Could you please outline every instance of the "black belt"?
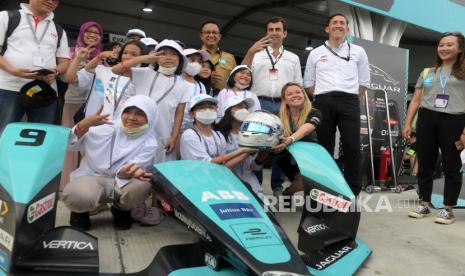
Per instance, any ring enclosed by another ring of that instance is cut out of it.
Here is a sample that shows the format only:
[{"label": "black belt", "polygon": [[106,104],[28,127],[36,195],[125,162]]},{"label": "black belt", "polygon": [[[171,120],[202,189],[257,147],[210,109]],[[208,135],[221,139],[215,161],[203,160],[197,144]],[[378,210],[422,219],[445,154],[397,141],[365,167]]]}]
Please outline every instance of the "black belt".
[{"label": "black belt", "polygon": [[358,94],[354,94],[346,92],[334,91],[335,92],[330,92],[322,94],[314,95],[314,97],[343,97],[358,98]]},{"label": "black belt", "polygon": [[279,97],[274,97],[262,96],[258,96],[258,99],[263,100],[265,100],[273,102],[281,102],[281,98]]}]

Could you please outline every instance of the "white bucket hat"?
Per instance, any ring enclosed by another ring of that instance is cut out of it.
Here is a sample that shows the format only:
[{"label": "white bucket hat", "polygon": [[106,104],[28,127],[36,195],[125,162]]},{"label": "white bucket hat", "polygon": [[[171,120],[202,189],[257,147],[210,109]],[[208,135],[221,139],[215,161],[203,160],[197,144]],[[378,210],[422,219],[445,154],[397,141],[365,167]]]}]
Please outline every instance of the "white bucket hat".
[{"label": "white bucket hat", "polygon": [[145,32],[143,30],[137,29],[131,29],[127,32],[126,37],[129,37],[131,35],[137,35],[142,37],[143,38],[147,37],[146,36]]},{"label": "white bucket hat", "polygon": [[252,98],[248,97],[245,98],[241,95],[235,95],[231,97],[228,97],[223,108],[222,113],[225,114],[226,110],[233,106],[237,105],[242,102],[246,102],[248,106],[248,108],[249,112],[254,105],[254,102]]},{"label": "white bucket hat", "polygon": [[191,98],[189,106],[189,111],[190,111],[197,105],[203,102],[211,102],[216,104],[218,103],[217,99],[214,98],[207,94],[199,94]]},{"label": "white bucket hat", "polygon": [[142,38],[140,41],[146,46],[157,46],[158,44],[158,42],[154,39],[150,37],[145,37],[147,38]]},{"label": "white bucket hat", "polygon": [[156,46],[155,51],[159,51],[160,49],[164,47],[168,47],[173,49],[179,53],[183,58],[183,68],[187,65],[188,61],[186,57],[183,53],[183,48],[176,42],[173,40],[165,39],[162,41]]},{"label": "white bucket hat", "polygon": [[210,55],[207,51],[194,49],[192,48],[188,48],[183,51],[183,54],[187,57],[193,54],[197,54],[201,55],[203,61],[205,61],[209,60],[210,56]]}]

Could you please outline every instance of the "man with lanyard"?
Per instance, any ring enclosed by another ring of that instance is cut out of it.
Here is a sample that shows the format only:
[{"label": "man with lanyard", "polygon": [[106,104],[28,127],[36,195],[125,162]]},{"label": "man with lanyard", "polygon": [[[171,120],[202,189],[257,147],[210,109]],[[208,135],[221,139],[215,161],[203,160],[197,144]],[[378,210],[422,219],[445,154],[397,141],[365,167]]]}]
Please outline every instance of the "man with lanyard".
[{"label": "man with lanyard", "polygon": [[[21,18],[19,24],[5,41],[9,18],[7,11],[0,12],[0,41],[2,48],[7,50],[0,57],[0,134],[8,123],[19,121],[26,112],[29,122],[53,123],[57,107],[57,101],[45,107],[35,108],[26,110],[18,105],[18,91],[27,83],[37,79],[45,81],[56,91],[56,75],[65,73],[69,63],[69,52],[67,38],[64,31],[59,44],[57,28],[53,21],[53,11],[59,6],[59,0],[30,0],[28,4],[21,4],[20,14]],[[53,73],[41,77],[33,70],[47,69]]]},{"label": "man with lanyard", "polygon": [[[287,36],[287,23],[283,17],[276,17],[268,20],[265,24],[267,35],[255,43],[247,52],[242,63],[250,66],[252,71],[253,83],[251,91],[257,94],[262,109],[269,111],[275,114],[279,111],[281,100],[281,89],[286,83],[293,82],[302,85],[302,76],[300,60],[296,54],[284,49],[283,45],[283,41]],[[276,195],[280,194],[282,187],[281,185],[284,180],[284,176],[278,166],[273,162],[271,181],[271,186]]]},{"label": "man with lanyard", "polygon": [[360,145],[360,109],[359,98],[363,99],[364,92],[370,83],[369,61],[363,47],[347,43],[346,35],[349,31],[347,18],[342,14],[336,14],[329,17],[328,25],[325,29],[329,36],[329,40],[311,52],[308,58],[304,75],[304,85],[315,99],[314,106],[322,112],[323,118],[320,128],[317,129],[318,141],[333,157],[334,153],[336,126],[340,130],[343,154],[344,176],[355,195],[359,194],[361,188],[360,175],[361,164]]},{"label": "man with lanyard", "polygon": [[219,26],[216,22],[212,21],[207,21],[202,24],[201,29],[199,36],[203,44],[201,50],[207,51],[210,55],[210,60],[213,65],[211,79],[214,96],[218,94],[220,90],[226,87],[226,82],[229,76],[232,69],[236,67],[236,63],[235,59],[233,55],[220,49],[219,47],[219,43],[222,37]]}]

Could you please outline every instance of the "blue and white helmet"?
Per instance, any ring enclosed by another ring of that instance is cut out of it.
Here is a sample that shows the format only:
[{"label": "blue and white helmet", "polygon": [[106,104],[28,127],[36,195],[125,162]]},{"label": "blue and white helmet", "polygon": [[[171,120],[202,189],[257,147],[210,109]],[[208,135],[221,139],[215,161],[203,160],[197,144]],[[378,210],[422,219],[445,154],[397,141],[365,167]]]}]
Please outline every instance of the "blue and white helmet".
[{"label": "blue and white helmet", "polygon": [[253,112],[243,121],[239,134],[239,146],[258,148],[263,149],[270,148],[278,144],[279,144],[280,138],[283,132],[283,128],[282,123],[279,117],[267,111],[260,110]]}]

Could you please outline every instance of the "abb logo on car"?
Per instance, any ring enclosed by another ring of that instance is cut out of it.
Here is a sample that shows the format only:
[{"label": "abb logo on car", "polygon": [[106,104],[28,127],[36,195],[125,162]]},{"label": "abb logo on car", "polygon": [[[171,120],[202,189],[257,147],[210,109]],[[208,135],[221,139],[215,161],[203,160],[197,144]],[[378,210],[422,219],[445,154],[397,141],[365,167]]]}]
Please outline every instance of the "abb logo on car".
[{"label": "abb logo on car", "polygon": [[351,202],[344,199],[322,191],[317,189],[312,189],[310,193],[310,197],[314,200],[320,203],[338,210],[343,212],[347,212],[351,204]]},{"label": "abb logo on car", "polygon": [[28,207],[27,216],[28,223],[32,223],[38,219],[43,216],[54,208],[55,198],[55,193],[51,193],[51,194],[39,200],[32,204]]},{"label": "abb logo on car", "polygon": [[245,201],[249,201],[249,197],[248,197],[243,193],[239,191],[237,191],[217,190],[219,191],[214,192],[206,191],[202,192],[201,202],[205,202],[211,200],[224,200],[235,199]]}]

